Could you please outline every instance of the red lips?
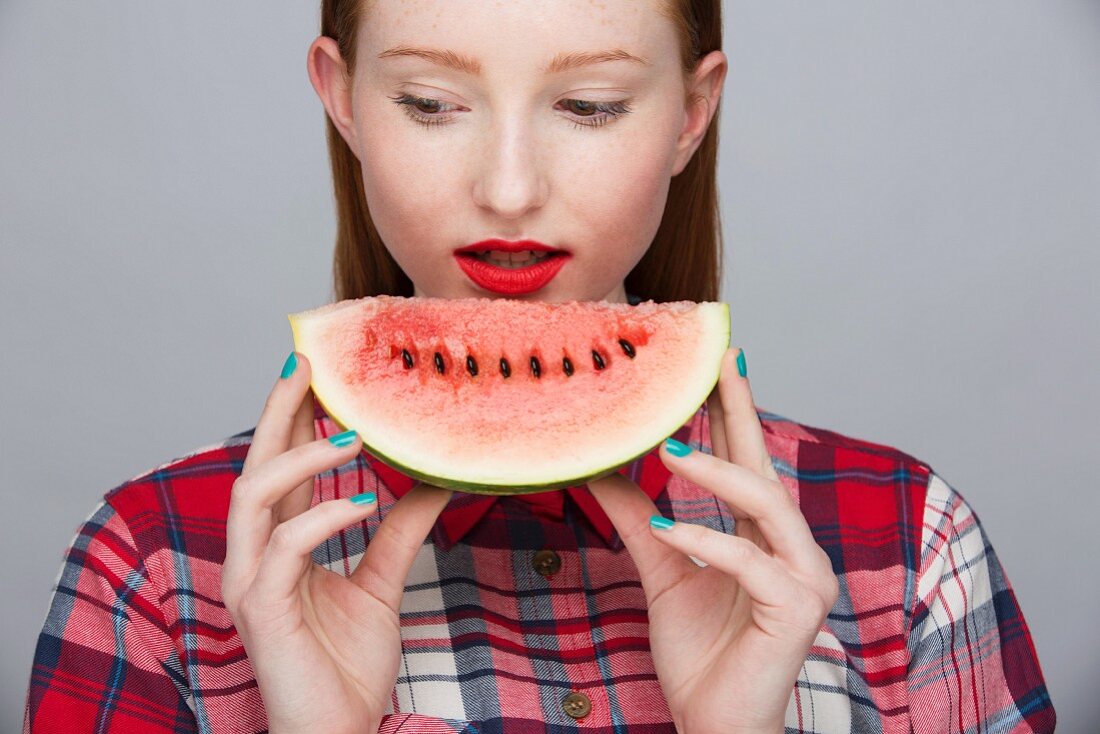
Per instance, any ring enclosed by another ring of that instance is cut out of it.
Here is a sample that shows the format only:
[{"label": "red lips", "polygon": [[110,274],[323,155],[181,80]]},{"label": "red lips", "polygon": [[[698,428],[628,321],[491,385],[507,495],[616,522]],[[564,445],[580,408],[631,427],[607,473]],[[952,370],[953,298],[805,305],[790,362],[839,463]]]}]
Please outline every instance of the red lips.
[{"label": "red lips", "polygon": [[[455,250],[455,258],[460,268],[475,285],[487,291],[503,295],[521,295],[535,292],[546,286],[557,274],[571,257],[569,253],[533,240],[525,240],[514,242],[497,239],[489,239]],[[540,261],[523,267],[507,268],[483,261],[477,257],[478,253],[493,250],[512,253],[527,251],[550,252],[550,256]]]}]

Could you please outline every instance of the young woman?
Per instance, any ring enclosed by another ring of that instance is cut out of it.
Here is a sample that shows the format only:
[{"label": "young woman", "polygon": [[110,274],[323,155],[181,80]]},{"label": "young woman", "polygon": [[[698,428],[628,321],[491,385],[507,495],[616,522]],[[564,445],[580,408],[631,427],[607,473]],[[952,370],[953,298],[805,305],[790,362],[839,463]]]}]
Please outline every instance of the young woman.
[{"label": "young woman", "polygon": [[[291,353],[254,429],[165,464],[108,492],[69,551],[38,645],[28,699],[25,731],[426,732],[871,732],[1053,731],[1055,718],[1028,630],[1004,573],[972,509],[927,464],[896,449],[804,425],[755,408],[741,349],[727,352],[717,390],[671,440],[616,475],[569,490],[503,498],[459,494],[416,483],[366,454],[356,434],[342,434],[311,396],[309,359]],[[726,68],[718,0],[513,0],[324,0],[321,35],[308,50],[308,73],[326,112],[339,222],[335,259],[336,299],[382,294],[546,300],[717,300],[720,266],[715,179],[717,114]],[[554,269],[532,264],[552,256]]]}]

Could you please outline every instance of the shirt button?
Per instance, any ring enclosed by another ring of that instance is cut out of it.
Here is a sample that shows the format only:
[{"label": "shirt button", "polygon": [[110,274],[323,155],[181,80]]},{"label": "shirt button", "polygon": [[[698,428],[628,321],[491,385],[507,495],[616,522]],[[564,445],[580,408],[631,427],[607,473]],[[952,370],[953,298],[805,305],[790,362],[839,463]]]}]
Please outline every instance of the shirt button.
[{"label": "shirt button", "polygon": [[535,553],[532,560],[532,566],[537,572],[545,577],[548,577],[559,571],[561,567],[561,558],[557,553],[551,550],[545,549]]},{"label": "shirt button", "polygon": [[572,692],[562,700],[562,708],[567,715],[574,719],[582,719],[591,712],[591,701],[585,694],[578,692]]}]

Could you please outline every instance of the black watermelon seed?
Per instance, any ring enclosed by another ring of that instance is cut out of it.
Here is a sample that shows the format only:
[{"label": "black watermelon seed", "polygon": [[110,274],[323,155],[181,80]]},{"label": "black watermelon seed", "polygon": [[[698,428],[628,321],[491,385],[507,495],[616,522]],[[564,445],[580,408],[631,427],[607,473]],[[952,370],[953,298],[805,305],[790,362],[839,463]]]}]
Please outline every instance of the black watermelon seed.
[{"label": "black watermelon seed", "polygon": [[635,352],[633,347],[630,342],[625,339],[619,339],[619,343],[627,356],[632,359],[635,357]]},{"label": "black watermelon seed", "polygon": [[539,378],[541,373],[540,369],[540,365],[538,360],[536,356],[531,356],[530,361],[531,370],[535,378]]},{"label": "black watermelon seed", "polygon": [[601,355],[596,350],[592,350],[592,354],[595,367],[597,370],[601,370],[605,368],[605,363]]},{"label": "black watermelon seed", "polygon": [[499,363],[500,371],[504,378],[508,378],[511,374],[509,365],[506,359],[502,357]]},{"label": "black watermelon seed", "polygon": [[570,376],[574,373],[574,369],[570,360],[567,356],[563,358],[563,369],[566,375]]},{"label": "black watermelon seed", "polygon": [[402,348],[402,356],[405,368],[408,369],[413,367],[413,359],[411,354],[406,350]]},{"label": "black watermelon seed", "polygon": [[467,355],[466,362],[466,366],[468,371],[471,376],[476,376],[478,372],[477,364],[472,355]]},{"label": "black watermelon seed", "polygon": [[444,374],[444,363],[442,355],[438,352],[434,352],[434,358],[435,366],[437,370],[440,374]]}]

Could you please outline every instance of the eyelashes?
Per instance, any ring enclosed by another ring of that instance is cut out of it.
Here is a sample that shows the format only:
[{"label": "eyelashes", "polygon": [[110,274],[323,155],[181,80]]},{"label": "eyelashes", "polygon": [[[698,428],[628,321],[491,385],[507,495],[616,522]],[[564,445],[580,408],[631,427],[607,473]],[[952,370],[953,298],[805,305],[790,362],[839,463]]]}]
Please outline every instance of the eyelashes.
[{"label": "eyelashes", "polygon": [[[578,106],[586,110],[591,110],[599,114],[579,114],[579,118],[593,120],[589,122],[581,122],[575,119],[569,120],[578,128],[598,128],[618,117],[628,114],[632,111],[625,100],[613,103],[591,102],[583,100],[567,99],[562,101],[568,106]],[[437,110],[445,104],[442,102],[405,93],[390,99],[403,108],[408,116],[416,122],[427,127],[444,124],[448,121],[436,113],[423,113],[416,107],[424,107]]]}]

